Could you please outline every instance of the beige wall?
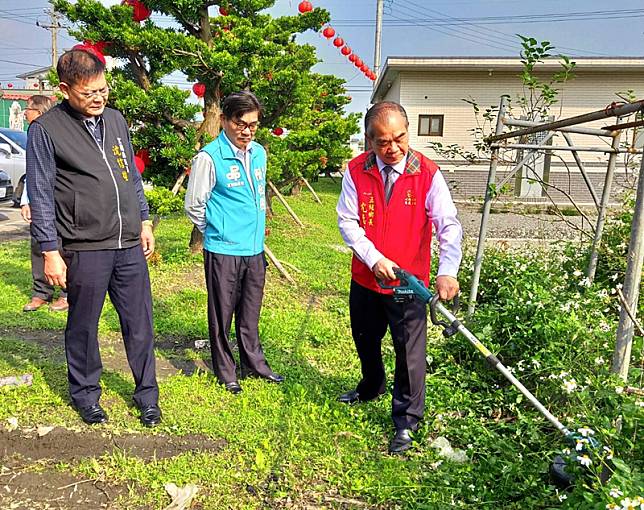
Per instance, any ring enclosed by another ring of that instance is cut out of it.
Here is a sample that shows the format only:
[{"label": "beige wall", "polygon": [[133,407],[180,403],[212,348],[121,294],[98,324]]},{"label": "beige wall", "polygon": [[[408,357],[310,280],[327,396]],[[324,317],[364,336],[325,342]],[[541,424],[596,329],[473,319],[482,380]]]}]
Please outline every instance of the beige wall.
[{"label": "beige wall", "polygon": [[[487,70],[466,72],[462,71],[400,72],[387,95],[387,99],[394,99],[399,94],[401,103],[407,110],[410,121],[410,141],[412,147],[425,153],[430,157],[440,159],[426,144],[431,141],[440,142],[444,145],[455,144],[463,145],[467,150],[473,150],[471,130],[476,124],[473,108],[460,99],[472,96],[483,110],[491,106],[498,107],[501,94],[510,94],[514,106],[513,113],[517,118],[521,115],[517,99],[523,93],[518,72],[494,72],[490,75]],[[562,102],[562,112],[558,106],[550,110],[558,118],[564,118],[602,109],[612,102],[621,100],[614,93],[632,89],[638,98],[644,97],[644,73],[618,73],[614,72],[577,72],[575,78],[566,85],[559,97]],[[441,114],[445,116],[443,137],[418,136],[418,118],[419,114]],[[607,155],[600,153],[584,153],[583,158],[591,170],[596,165],[598,171],[606,168]],[[575,145],[600,146],[605,143],[599,137],[573,135]],[[614,123],[613,118],[584,125],[590,127],[599,127]],[[553,143],[562,145],[566,142],[560,137]],[[563,153],[568,160],[572,160],[569,153]],[[491,132],[488,125],[486,131]]]}]

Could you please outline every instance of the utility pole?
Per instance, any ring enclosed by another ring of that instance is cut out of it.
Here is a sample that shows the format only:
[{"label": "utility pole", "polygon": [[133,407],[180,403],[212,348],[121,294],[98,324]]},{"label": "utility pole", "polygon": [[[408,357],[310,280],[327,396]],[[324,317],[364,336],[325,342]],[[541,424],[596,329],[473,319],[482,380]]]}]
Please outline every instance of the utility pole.
[{"label": "utility pole", "polygon": [[[376,24],[375,39],[374,69],[374,72],[378,75],[380,71],[381,50],[382,28],[382,21],[384,9],[384,0],[377,0]],[[376,82],[374,80],[374,87]]]},{"label": "utility pole", "polygon": [[49,9],[44,12],[49,15],[51,23],[47,25],[43,24],[38,21],[37,20],[36,25],[40,27],[51,31],[52,41],[51,45],[52,51],[52,68],[55,68],[57,63],[58,58],[57,43],[57,39],[58,29],[63,28],[59,21],[59,15],[53,9]]}]

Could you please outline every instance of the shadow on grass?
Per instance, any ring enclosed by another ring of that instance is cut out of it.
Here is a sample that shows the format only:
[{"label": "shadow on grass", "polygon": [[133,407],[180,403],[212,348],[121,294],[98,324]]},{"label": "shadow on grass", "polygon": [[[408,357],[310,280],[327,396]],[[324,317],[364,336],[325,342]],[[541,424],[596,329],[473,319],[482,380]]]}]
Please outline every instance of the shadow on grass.
[{"label": "shadow on grass", "polygon": [[[57,346],[54,345],[55,339],[61,333],[48,331],[39,331],[38,334],[30,334],[29,340],[22,340],[8,332],[2,340],[2,347],[0,347],[0,360],[3,364],[19,371],[23,371],[32,367],[40,371],[45,382],[54,394],[70,404],[67,381],[67,370],[64,361],[64,349],[61,344]],[[110,370],[104,370],[101,377],[101,386],[119,395],[129,406],[133,406],[132,399],[134,384],[118,372]]]}]

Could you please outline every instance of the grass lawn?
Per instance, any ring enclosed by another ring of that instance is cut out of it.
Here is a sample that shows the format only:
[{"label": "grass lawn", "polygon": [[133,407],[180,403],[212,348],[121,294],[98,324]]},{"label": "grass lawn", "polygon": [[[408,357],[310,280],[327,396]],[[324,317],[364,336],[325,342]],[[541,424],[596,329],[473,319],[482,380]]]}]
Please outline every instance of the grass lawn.
[{"label": "grass lawn", "polygon": [[[0,486],[12,475],[28,475],[42,482],[31,494],[33,508],[43,508],[61,494],[47,480],[66,475],[78,489],[73,495],[114,508],[163,508],[171,502],[163,484],[199,486],[193,509],[332,508],[545,508],[559,507],[559,498],[547,478],[548,463],[562,442],[535,412],[520,404],[516,393],[493,383],[499,378],[474,356],[461,356],[453,347],[447,350],[439,330],[431,329],[428,351],[433,360],[427,382],[427,413],[414,448],[407,456],[393,457],[385,453],[392,430],[390,393],[375,402],[353,406],[342,405],[335,400],[338,394],[354,387],[361,373],[350,333],[348,311],[350,259],[335,225],[335,206],[340,185],[325,179],[315,185],[324,204],[316,205],[309,192],[287,199],[306,225],[300,230],[276,200],[267,243],[298,282],[292,287],[270,266],[260,328],[263,345],[272,368],[287,378],[282,386],[255,380],[242,380],[243,393],[234,397],[217,384],[208,368],[209,350],[195,349],[194,341],[207,338],[206,298],[201,255],[191,256],[186,249],[191,225],[181,216],[164,219],[156,230],[159,259],[151,267],[163,424],[150,432],[141,426],[131,402],[133,382],[123,356],[118,320],[113,308],[107,303],[99,325],[104,366],[102,401],[110,417],[109,424],[91,429],[83,424],[68,403],[63,346],[64,315],[41,310],[27,315],[20,311],[30,294],[29,241],[3,243],[0,247],[0,377],[33,373],[33,386],[0,389],[0,438],[5,449]],[[51,453],[12,455],[12,445],[33,445],[33,452],[40,452],[36,426],[56,426],[66,430],[65,454]],[[467,453],[468,462],[458,463],[440,458],[430,444],[440,434]],[[393,347],[384,341],[390,388],[393,378]],[[1,501],[25,501],[0,491],[0,508],[10,508]],[[117,447],[120,438],[134,445],[128,449]],[[90,493],[96,486],[109,497]],[[105,442],[105,448],[88,448]],[[460,339],[464,352],[470,348]]]}]

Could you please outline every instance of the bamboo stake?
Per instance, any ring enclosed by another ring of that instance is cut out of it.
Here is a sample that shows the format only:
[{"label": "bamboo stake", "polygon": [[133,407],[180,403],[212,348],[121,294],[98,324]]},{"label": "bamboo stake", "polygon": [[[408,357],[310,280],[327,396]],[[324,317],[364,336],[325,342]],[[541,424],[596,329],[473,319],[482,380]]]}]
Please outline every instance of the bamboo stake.
[{"label": "bamboo stake", "polygon": [[304,225],[289,205],[273,183],[269,179],[268,183],[271,189],[280,201],[285,207],[289,213],[300,227],[304,228]]},{"label": "bamboo stake", "polygon": [[294,280],[279,261],[265,243],[264,250],[267,255],[271,261],[282,275],[287,279],[287,281],[293,285],[296,283]]},{"label": "bamboo stake", "polygon": [[319,197],[306,178],[302,177],[301,176],[301,180],[312,194],[315,200],[320,204],[322,203]]}]

